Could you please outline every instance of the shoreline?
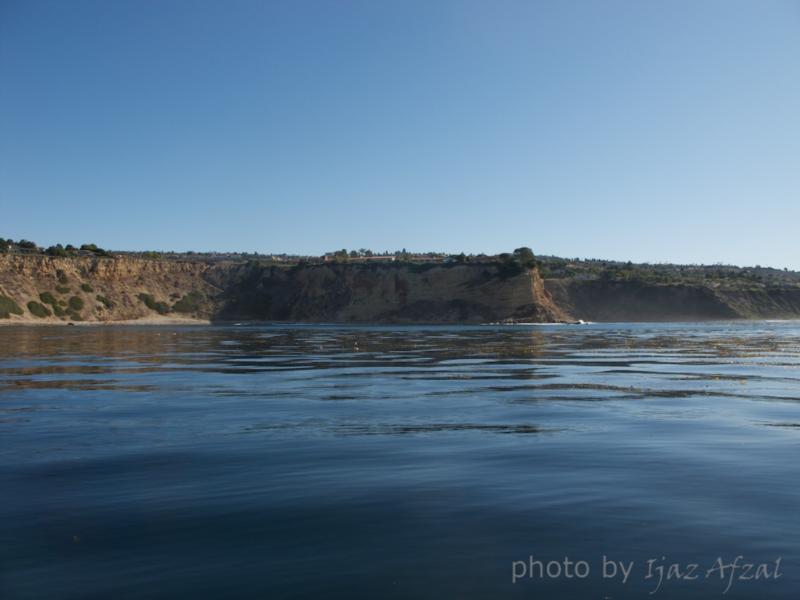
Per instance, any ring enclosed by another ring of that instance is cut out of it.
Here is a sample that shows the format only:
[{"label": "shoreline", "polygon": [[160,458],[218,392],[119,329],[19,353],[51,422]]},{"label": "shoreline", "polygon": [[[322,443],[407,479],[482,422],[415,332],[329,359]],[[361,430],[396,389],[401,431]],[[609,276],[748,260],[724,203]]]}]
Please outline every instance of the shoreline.
[{"label": "shoreline", "polygon": [[96,321],[55,321],[39,320],[35,321],[26,319],[4,319],[0,320],[0,327],[5,326],[32,326],[36,327],[49,326],[120,326],[143,325],[209,325],[213,322],[208,319],[161,317],[145,317],[139,319]]},{"label": "shoreline", "polygon": [[629,321],[553,322],[441,322],[327,322],[291,321],[231,320],[216,320],[192,318],[166,317],[145,317],[138,319],[95,321],[49,321],[21,319],[0,319],[0,327],[28,327],[60,327],[73,326],[90,327],[113,326],[206,326],[211,325],[232,326],[239,325],[322,326],[358,327],[385,326],[411,327],[430,326],[511,327],[571,326],[578,327],[594,325],[606,325],[615,323],[634,324],[662,324],[669,323],[680,324],[703,323],[785,323],[800,322],[800,319],[776,319],[772,318],[758,319],[707,319],[685,320]]}]

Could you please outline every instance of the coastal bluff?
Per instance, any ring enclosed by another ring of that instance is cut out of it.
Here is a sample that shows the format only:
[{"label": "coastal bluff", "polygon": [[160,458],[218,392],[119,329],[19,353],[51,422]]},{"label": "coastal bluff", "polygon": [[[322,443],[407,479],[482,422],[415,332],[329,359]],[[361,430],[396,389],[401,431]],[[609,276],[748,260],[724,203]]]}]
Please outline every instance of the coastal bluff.
[{"label": "coastal bluff", "polygon": [[508,269],[507,265],[489,262],[464,264],[362,263],[301,264],[285,267],[254,260],[153,259],[127,256],[107,257],[55,257],[35,255],[0,254],[0,323],[40,324],[136,322],[141,323],[168,323],[230,321],[408,323],[569,322],[581,319],[589,321],[680,321],[755,318],[800,318],[800,287],[748,289],[726,289],[710,285],[665,284],[572,279],[543,279],[537,268]]},{"label": "coastal bluff", "polygon": [[7,309],[3,322],[13,323],[113,322],[134,321],[153,323],[247,320],[298,322],[473,323],[509,320],[539,322],[561,321],[570,318],[553,303],[536,269],[522,269],[510,273],[500,265],[339,264],[280,266],[248,261],[163,260],[126,257],[64,257],[0,255],[0,300]]}]

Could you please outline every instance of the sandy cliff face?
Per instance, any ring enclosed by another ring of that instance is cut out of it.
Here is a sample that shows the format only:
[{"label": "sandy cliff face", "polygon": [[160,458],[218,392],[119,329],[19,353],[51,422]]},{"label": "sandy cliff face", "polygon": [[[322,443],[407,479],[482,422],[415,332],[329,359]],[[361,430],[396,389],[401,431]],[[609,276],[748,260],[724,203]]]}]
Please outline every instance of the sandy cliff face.
[{"label": "sandy cliff face", "polygon": [[[158,261],[127,258],[56,258],[37,256],[0,255],[0,295],[10,298],[24,311],[22,315],[11,315],[10,320],[42,322],[88,321],[112,321],[147,318],[160,319],[179,317],[188,318],[209,318],[215,310],[217,297],[221,291],[206,281],[206,273],[219,267],[202,262]],[[160,302],[171,307],[192,292],[197,300],[186,312],[171,311],[162,315],[148,306],[138,295],[147,294],[153,298],[151,304]],[[41,305],[49,315],[37,318],[29,307],[30,301]]]},{"label": "sandy cliff face", "polygon": [[[10,314],[10,321],[41,322],[151,320],[174,318],[340,322],[482,322],[512,319],[522,321],[558,321],[567,317],[552,301],[535,269],[509,275],[493,265],[313,265],[286,269],[247,263],[209,263],[198,261],[165,261],[128,258],[59,258],[0,255],[0,295],[11,299],[23,310],[21,315]],[[48,313],[28,306],[34,301]]]}]

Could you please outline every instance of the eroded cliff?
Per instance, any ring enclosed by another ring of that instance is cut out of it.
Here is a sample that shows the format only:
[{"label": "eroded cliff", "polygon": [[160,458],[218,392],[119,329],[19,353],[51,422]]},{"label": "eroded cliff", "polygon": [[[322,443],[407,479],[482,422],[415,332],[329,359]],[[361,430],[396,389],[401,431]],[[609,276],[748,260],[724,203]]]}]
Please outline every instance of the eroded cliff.
[{"label": "eroded cliff", "polygon": [[251,263],[156,260],[128,258],[52,258],[44,256],[0,255],[0,295],[21,309],[7,314],[6,321],[50,323],[85,321],[168,320],[176,319],[305,321],[310,322],[482,322],[508,320],[548,322],[570,318],[554,304],[535,268],[512,272],[493,264],[450,265],[366,264],[303,265],[288,268]]},{"label": "eroded cliff", "polygon": [[536,269],[524,269],[510,276],[495,265],[357,265],[322,265],[292,268],[241,266],[230,271],[219,316],[235,319],[253,317],[283,321],[388,322],[486,322],[512,319],[537,322],[562,320],[567,317],[553,304]]}]

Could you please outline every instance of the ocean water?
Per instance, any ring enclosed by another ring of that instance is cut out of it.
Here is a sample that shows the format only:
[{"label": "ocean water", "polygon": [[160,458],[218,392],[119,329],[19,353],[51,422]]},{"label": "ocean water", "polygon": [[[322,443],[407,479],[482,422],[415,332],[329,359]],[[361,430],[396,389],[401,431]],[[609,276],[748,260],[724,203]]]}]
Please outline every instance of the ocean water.
[{"label": "ocean water", "polygon": [[0,598],[715,598],[796,598],[800,581],[800,324],[750,322],[703,324],[612,324],[581,326],[371,327],[250,325],[197,327],[0,327]]}]

